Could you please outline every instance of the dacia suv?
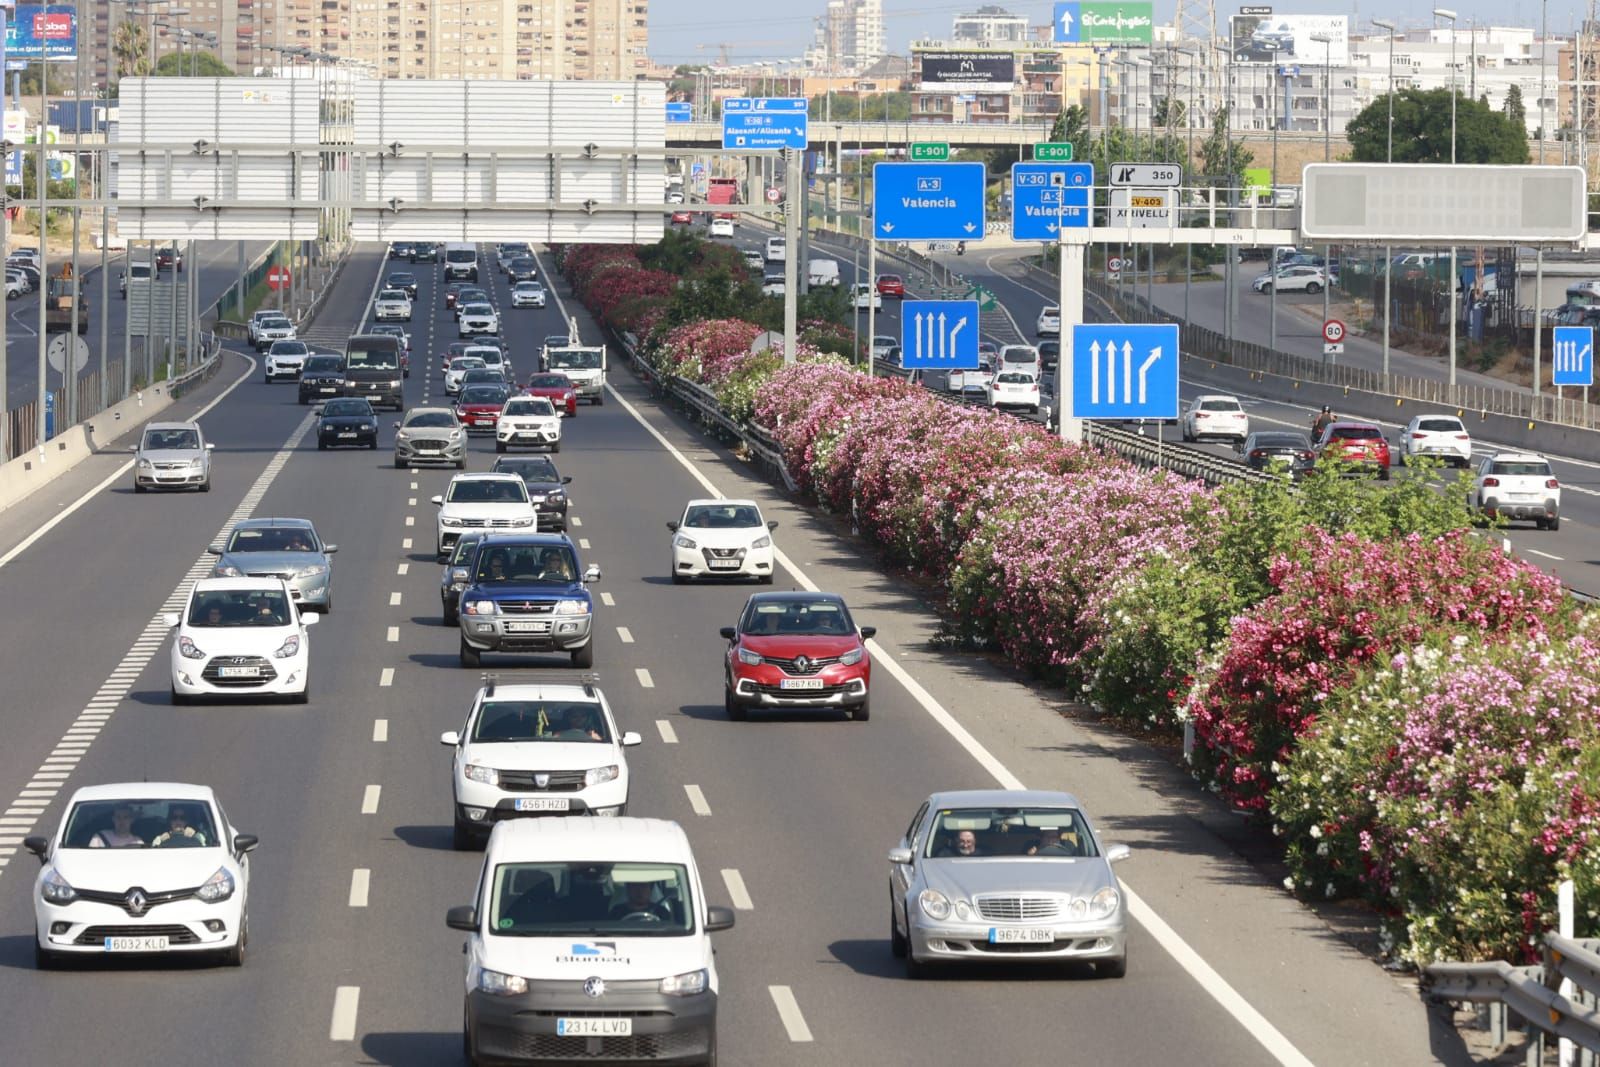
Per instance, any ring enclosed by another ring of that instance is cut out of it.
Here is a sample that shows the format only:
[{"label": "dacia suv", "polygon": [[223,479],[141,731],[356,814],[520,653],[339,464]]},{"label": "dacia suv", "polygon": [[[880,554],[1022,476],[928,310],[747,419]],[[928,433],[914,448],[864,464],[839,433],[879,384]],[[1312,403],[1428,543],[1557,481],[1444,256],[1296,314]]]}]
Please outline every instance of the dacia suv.
[{"label": "dacia suv", "polygon": [[468,583],[459,597],[460,662],[463,667],[479,667],[483,652],[569,654],[574,667],[587,668],[593,666],[593,599],[586,586],[602,577],[597,565],[583,569],[573,540],[560,534],[506,534],[486,536],[480,543],[468,571]]}]

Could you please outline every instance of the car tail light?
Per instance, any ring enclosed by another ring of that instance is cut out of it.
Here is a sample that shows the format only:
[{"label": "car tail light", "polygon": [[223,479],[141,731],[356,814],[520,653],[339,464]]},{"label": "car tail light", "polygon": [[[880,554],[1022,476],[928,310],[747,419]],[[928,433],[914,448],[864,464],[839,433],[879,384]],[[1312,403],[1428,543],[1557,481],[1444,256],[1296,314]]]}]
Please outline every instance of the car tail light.
[{"label": "car tail light", "polygon": [[1499,479],[1491,476],[1484,479],[1483,484],[1484,487],[1498,487],[1500,484]]},{"label": "car tail light", "polygon": [[1251,450],[1250,458],[1255,459],[1263,458],[1266,453],[1260,449]]},{"label": "car tail light", "polygon": [[1554,489],[1559,488],[1559,483],[1557,479],[1551,478],[1546,481],[1545,487],[1549,489]]},{"label": "car tail light", "polygon": [[1413,432],[1411,436],[1413,440],[1420,440],[1425,438],[1427,436],[1421,432]]},{"label": "car tail light", "polygon": [[1455,435],[1457,440],[1461,440],[1465,441],[1470,439],[1469,434],[1462,433]]},{"label": "car tail light", "polygon": [[1210,417],[1208,413],[1204,412],[1197,412],[1195,417],[1198,419],[1204,419]]},{"label": "car tail light", "polygon": [[1303,451],[1299,453],[1299,457],[1306,460],[1311,460],[1315,458],[1315,453],[1311,451]]}]

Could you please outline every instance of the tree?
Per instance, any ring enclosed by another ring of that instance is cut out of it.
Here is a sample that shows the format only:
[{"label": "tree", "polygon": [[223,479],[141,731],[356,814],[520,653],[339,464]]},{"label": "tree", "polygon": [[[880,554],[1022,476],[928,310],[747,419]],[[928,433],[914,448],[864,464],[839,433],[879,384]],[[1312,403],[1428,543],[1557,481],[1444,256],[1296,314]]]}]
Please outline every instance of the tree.
[{"label": "tree", "polygon": [[1159,127],[1166,128],[1181,127],[1184,123],[1186,116],[1186,105],[1182,100],[1168,96],[1163,96],[1155,101],[1155,105],[1152,122]]},{"label": "tree", "polygon": [[44,68],[48,78],[47,90],[50,95],[59,95],[67,92],[72,88],[71,65],[63,62],[44,63],[32,62],[20,76],[20,92],[23,97],[38,97],[40,90],[41,68]]},{"label": "tree", "polygon": [[236,73],[213,54],[209,52],[195,50],[184,53],[170,53],[161,57],[157,63],[153,72],[155,76],[209,77],[233,77]]},{"label": "tree", "polygon": [[1511,122],[1520,128],[1525,128],[1526,120],[1526,112],[1521,90],[1519,85],[1513,83],[1508,89],[1502,107],[1502,111]]},{"label": "tree", "polygon": [[[1451,161],[1451,94],[1447,88],[1432,90],[1407,89],[1394,96],[1393,161],[1411,163],[1447,163]],[[1472,99],[1457,96],[1455,161],[1465,164],[1515,165],[1530,162],[1525,125]],[[1353,150],[1351,158],[1358,162],[1380,162],[1386,160],[1389,98],[1382,95],[1361,111],[1345,129]]]},{"label": "tree", "polygon": [[1074,104],[1061,111],[1057,116],[1051,130],[1050,141],[1059,143],[1063,142],[1073,144],[1076,155],[1086,156],[1088,121],[1087,113],[1081,105]]},{"label": "tree", "polygon": [[1254,160],[1254,153],[1232,140],[1228,125],[1229,119],[1229,108],[1223,106],[1214,113],[1212,132],[1208,135],[1200,150],[1203,174],[1209,178],[1221,180],[1221,184],[1231,187],[1241,185],[1243,172]]},{"label": "tree", "polygon": [[113,38],[112,49],[116,64],[116,77],[141,76],[149,74],[148,42],[143,25],[135,20],[125,20],[119,25]]}]

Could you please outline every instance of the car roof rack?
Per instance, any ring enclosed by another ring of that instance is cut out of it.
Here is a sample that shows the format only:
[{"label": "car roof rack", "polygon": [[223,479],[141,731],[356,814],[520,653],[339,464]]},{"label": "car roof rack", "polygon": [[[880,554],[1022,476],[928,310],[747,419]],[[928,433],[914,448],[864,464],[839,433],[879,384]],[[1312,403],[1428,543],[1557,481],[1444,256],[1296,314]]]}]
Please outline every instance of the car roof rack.
[{"label": "car roof rack", "polygon": [[[493,697],[498,685],[574,685],[571,673],[566,671],[532,669],[507,675],[500,672],[484,672],[481,676],[485,697]],[[578,675],[578,683],[582,685],[586,696],[596,698],[599,679],[598,673],[590,671]]]}]

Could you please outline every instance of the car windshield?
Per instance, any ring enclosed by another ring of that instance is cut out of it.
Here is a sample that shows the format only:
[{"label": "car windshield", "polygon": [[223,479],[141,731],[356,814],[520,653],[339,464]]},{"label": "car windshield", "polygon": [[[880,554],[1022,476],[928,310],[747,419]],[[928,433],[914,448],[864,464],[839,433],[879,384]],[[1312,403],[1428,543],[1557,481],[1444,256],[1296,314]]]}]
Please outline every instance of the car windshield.
[{"label": "car windshield", "polygon": [[265,328],[271,328],[275,329],[284,328],[288,328],[291,324],[287,318],[279,316],[263,318],[262,325]]},{"label": "car windshield", "polygon": [[797,636],[849,636],[856,631],[841,601],[801,596],[754,601],[747,609],[740,628],[743,633],[756,636],[790,635]]},{"label": "car windshield", "polygon": [[[694,903],[686,868],[680,864],[648,863],[537,862],[497,864],[488,885],[487,935],[502,937],[557,937],[562,938],[687,936],[695,930]],[[567,955],[556,956],[556,962],[592,963],[617,953],[612,942],[578,943],[562,944]]]},{"label": "car windshield", "polygon": [[294,618],[287,596],[282,589],[248,589],[213,590],[196,594],[192,601],[187,621],[188,627],[207,628],[278,627],[287,626]]},{"label": "car windshield", "polygon": [[512,546],[493,546],[478,555],[476,580],[481,583],[508,581],[521,583],[538,582],[569,584],[577,580],[579,573],[575,556],[571,548],[563,545],[516,545]]},{"label": "car windshield", "polygon": [[560,482],[560,476],[552,461],[543,457],[528,457],[526,458],[503,458],[496,460],[495,472],[513,473],[518,475],[526,482]]},{"label": "car windshield", "polygon": [[1080,812],[1071,808],[1030,807],[1026,808],[1001,807],[987,808],[936,809],[930,824],[931,828],[923,848],[923,856],[931,858],[1003,858],[1011,860],[1033,856],[1043,859],[1054,858],[1092,857],[1100,854]]},{"label": "car windshield", "polygon": [[234,529],[227,545],[227,553],[251,552],[316,552],[316,535],[306,528],[295,526],[278,527],[253,527]]},{"label": "car windshield", "polygon": [[472,742],[584,742],[607,743],[612,739],[598,704],[589,702],[526,700],[490,700],[483,704],[474,724],[471,736]]},{"label": "car windshield", "polygon": [[460,372],[476,369],[482,369],[487,365],[481,357],[467,357],[461,356],[454,358],[449,369]]},{"label": "car windshield", "polygon": [[486,347],[472,350],[477,353],[476,358],[481,359],[485,366],[497,368],[504,364],[504,355],[499,349]]},{"label": "car windshield", "polygon": [[549,353],[549,363],[552,368],[598,369],[601,364],[601,351],[597,349],[576,349],[572,350],[554,350]]},{"label": "car windshield", "polygon": [[491,405],[498,406],[504,402],[506,395],[505,387],[492,385],[475,385],[464,389],[459,402],[464,405]]},{"label": "car windshield", "polygon": [[570,380],[563,375],[537,374],[530,377],[528,385],[529,389],[565,389],[570,388]]},{"label": "car windshield", "polygon": [[1023,363],[1031,363],[1037,361],[1037,352],[1030,348],[1008,348],[1002,355],[1002,362]]},{"label": "car windshield", "polygon": [[404,291],[396,289],[388,289],[383,291],[379,295],[379,300],[408,301],[409,297]]},{"label": "car windshield", "polygon": [[1375,427],[1355,426],[1334,426],[1330,432],[1330,438],[1338,440],[1373,440],[1382,438],[1382,431]]},{"label": "car windshield", "polygon": [[1035,380],[1031,375],[1019,372],[1009,372],[998,375],[996,381],[1004,384],[1008,383],[1010,384],[1033,385]]},{"label": "car windshield", "polygon": [[374,414],[369,402],[364,399],[334,399],[325,403],[323,407],[323,416],[328,418],[335,417],[351,417],[362,416],[373,417]]},{"label": "car windshield", "polygon": [[453,481],[448,490],[446,500],[451,503],[508,503],[527,502],[526,489],[520,480],[496,478],[478,478]]},{"label": "car windshield", "polygon": [[200,448],[198,432],[193,429],[152,429],[146,431],[142,446],[144,450],[191,450]]},{"label": "car windshield", "polygon": [[475,261],[476,257],[476,251],[471,249],[447,249],[445,256],[446,262],[451,263],[470,263]]},{"label": "car windshield", "polygon": [[1548,463],[1540,461],[1493,461],[1490,473],[1497,475],[1514,476],[1527,476],[1548,477],[1552,474]]},{"label": "car windshield", "polygon": [[758,527],[763,525],[759,511],[754,505],[742,504],[717,504],[713,505],[696,505],[688,508],[681,525],[687,529],[741,529]]},{"label": "car windshield", "polygon": [[383,337],[369,342],[364,342],[353,340],[348,344],[346,356],[347,369],[384,370],[398,370],[398,343],[391,338]]},{"label": "car windshield", "polygon": [[457,421],[452,413],[441,411],[427,411],[409,414],[403,422],[404,429],[453,427],[457,425]]},{"label": "car windshield", "polygon": [[67,849],[103,848],[183,848],[220,846],[214,817],[209,803],[201,800],[142,797],[138,798],[83,801],[74,806],[68,816],[60,847]]},{"label": "car windshield", "polygon": [[1457,420],[1446,418],[1419,419],[1417,430],[1425,432],[1439,432],[1460,433],[1465,432],[1462,424]]},{"label": "car windshield", "polygon": [[316,356],[308,359],[304,365],[303,373],[329,372],[342,370],[342,359],[334,356]]},{"label": "car windshield", "polygon": [[463,384],[470,385],[485,383],[504,382],[502,372],[497,368],[493,368],[486,366],[467,370],[462,377]]},{"label": "car windshield", "polygon": [[519,256],[511,261],[510,266],[511,270],[521,270],[534,269],[536,265],[532,258]]},{"label": "car windshield", "polygon": [[1305,449],[1309,447],[1307,440],[1299,435],[1283,433],[1257,435],[1253,437],[1254,447],[1288,448]]},{"label": "car windshield", "polygon": [[514,398],[508,401],[504,409],[504,414],[516,416],[554,416],[555,412],[553,406],[548,399],[538,397]]},{"label": "car windshield", "polygon": [[1199,405],[1199,410],[1210,412],[1227,412],[1236,413],[1242,410],[1239,404],[1232,400],[1204,400]]},{"label": "car windshield", "polygon": [[389,285],[397,287],[403,287],[415,284],[416,280],[414,274],[404,273],[392,273],[387,280]]},{"label": "car windshield", "polygon": [[308,351],[307,347],[303,342],[295,341],[280,341],[274,343],[269,352],[275,356],[304,354]]},{"label": "car windshield", "polygon": [[493,310],[492,306],[486,303],[478,302],[467,303],[464,309],[464,314],[477,316],[482,315],[489,315],[493,314]]},{"label": "car windshield", "polygon": [[542,291],[542,284],[534,281],[524,281],[518,283],[515,287],[516,291],[534,293]]}]

